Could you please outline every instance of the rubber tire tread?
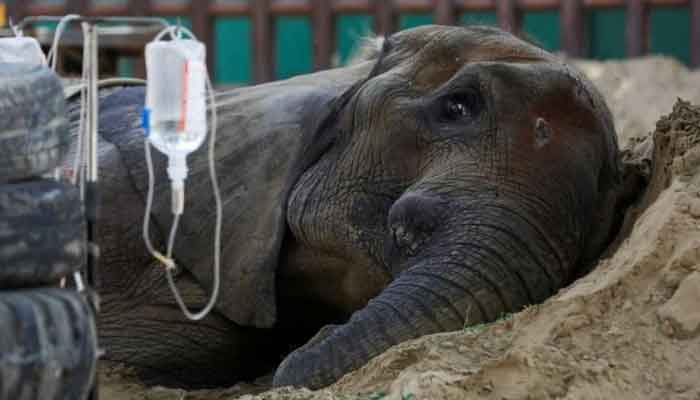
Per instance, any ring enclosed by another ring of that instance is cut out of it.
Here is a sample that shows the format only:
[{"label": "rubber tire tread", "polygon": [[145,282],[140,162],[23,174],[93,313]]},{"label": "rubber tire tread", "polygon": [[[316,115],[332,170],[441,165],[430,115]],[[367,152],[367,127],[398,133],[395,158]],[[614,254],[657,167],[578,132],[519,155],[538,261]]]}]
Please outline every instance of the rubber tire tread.
[{"label": "rubber tire tread", "polygon": [[80,270],[86,263],[86,224],[79,189],[70,185],[50,180],[37,180],[21,183],[0,185],[0,288],[17,288],[42,286],[57,283],[60,279]]},{"label": "rubber tire tread", "polygon": [[80,294],[68,289],[34,289],[28,290],[0,292],[0,399],[27,400],[86,399],[95,378],[97,354],[97,335],[93,314],[90,308]]},{"label": "rubber tire tread", "polygon": [[57,75],[47,67],[22,64],[0,63],[0,183],[11,182],[40,176],[49,172],[61,164],[69,149],[71,141],[71,134],[66,112],[66,105],[62,83]]}]

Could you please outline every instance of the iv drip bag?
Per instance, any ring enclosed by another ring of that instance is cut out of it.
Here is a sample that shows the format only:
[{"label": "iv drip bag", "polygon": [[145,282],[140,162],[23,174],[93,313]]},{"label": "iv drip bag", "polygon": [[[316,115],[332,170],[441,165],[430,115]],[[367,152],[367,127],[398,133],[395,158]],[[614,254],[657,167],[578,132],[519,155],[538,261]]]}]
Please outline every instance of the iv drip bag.
[{"label": "iv drip bag", "polygon": [[187,176],[186,156],[200,147],[207,134],[206,89],[207,71],[205,61],[206,49],[204,43],[191,39],[176,38],[170,41],[153,41],[146,46],[146,61],[148,78],[144,122],[150,142],[160,151],[169,157],[168,173],[174,185],[180,184]]},{"label": "iv drip bag", "polygon": [[36,65],[46,65],[46,58],[37,40],[31,37],[15,36],[17,37],[0,38],[0,63],[20,63]]},{"label": "iv drip bag", "polygon": [[[217,126],[216,101],[205,63],[206,48],[188,29],[180,27],[169,27],[162,31],[154,40],[146,46],[147,84],[143,123],[147,136],[145,143],[145,153],[149,179],[143,228],[144,241],[150,253],[164,265],[168,282],[178,305],[186,317],[191,320],[201,320],[215,307],[220,287],[220,265],[221,231],[223,214],[221,198],[215,168],[215,146]],[[207,116],[211,116],[211,133],[208,150],[209,168],[216,207],[216,219],[214,243],[214,257],[212,294],[204,308],[196,313],[189,310],[177,289],[172,273],[176,265],[173,256],[176,235],[180,218],[184,211],[185,179],[187,175],[186,156],[200,147],[207,135]],[[168,173],[171,183],[173,219],[165,255],[155,249],[150,239],[149,229],[154,189],[154,175],[150,144],[168,156]],[[207,115],[207,93],[212,111]],[[181,39],[181,32],[186,32],[191,39]],[[169,34],[172,41],[159,40]]]}]

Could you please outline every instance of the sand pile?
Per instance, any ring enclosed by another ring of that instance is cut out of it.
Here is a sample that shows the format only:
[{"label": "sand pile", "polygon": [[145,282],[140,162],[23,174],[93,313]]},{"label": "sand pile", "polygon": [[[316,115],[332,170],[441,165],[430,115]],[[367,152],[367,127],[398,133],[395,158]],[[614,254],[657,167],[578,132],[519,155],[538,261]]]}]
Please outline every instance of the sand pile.
[{"label": "sand pile", "polygon": [[[326,390],[315,392],[285,388],[256,395],[244,395],[241,399],[401,399],[690,399],[700,400],[700,206],[700,108],[675,99],[688,93],[694,104],[700,104],[700,73],[690,73],[670,59],[653,58],[619,63],[582,62],[582,66],[608,98],[626,148],[625,159],[628,164],[650,173],[650,185],[640,201],[628,215],[619,240],[594,270],[546,302],[492,324],[471,327],[463,331],[428,336],[396,346]],[[233,399],[247,393],[260,391],[266,384],[240,386],[223,391],[191,392],[158,388],[146,389],[111,369],[113,374],[105,376],[104,399]],[[661,112],[671,112],[671,114],[658,120]]]},{"label": "sand pile", "polygon": [[677,60],[667,57],[651,56],[631,60],[598,62],[594,61],[575,61],[574,64],[581,69],[604,95],[615,118],[616,126],[621,148],[626,147],[630,138],[646,136],[660,117],[669,113],[678,97],[695,104],[700,104],[700,71],[691,71]]}]

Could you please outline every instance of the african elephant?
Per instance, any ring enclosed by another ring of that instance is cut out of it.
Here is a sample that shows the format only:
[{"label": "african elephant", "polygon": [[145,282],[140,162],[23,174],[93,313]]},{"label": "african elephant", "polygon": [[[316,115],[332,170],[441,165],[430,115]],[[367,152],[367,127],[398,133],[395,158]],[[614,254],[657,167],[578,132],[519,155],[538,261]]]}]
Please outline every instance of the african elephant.
[{"label": "african elephant", "polygon": [[[602,97],[586,78],[565,62],[535,46],[495,28],[428,26],[397,33],[383,40],[361,60],[349,66],[281,81],[217,93],[220,135],[216,144],[216,162],[224,203],[222,290],[215,314],[196,324],[182,318],[164,282],[162,269],[148,257],[141,236],[146,180],[140,119],[144,98],[144,88],[111,89],[101,95],[100,146],[103,204],[100,240],[103,250],[101,339],[108,358],[129,363],[151,382],[200,386],[228,384],[278,366],[274,385],[326,386],[400,341],[487,321],[542,301],[573,280],[600,255],[620,225],[620,217],[631,196],[619,158],[613,120]],[[177,281],[190,305],[202,305],[210,288],[214,210],[204,150],[191,156],[185,213],[175,251],[181,271]],[[158,158],[153,231],[164,233],[172,220],[163,157]]]}]

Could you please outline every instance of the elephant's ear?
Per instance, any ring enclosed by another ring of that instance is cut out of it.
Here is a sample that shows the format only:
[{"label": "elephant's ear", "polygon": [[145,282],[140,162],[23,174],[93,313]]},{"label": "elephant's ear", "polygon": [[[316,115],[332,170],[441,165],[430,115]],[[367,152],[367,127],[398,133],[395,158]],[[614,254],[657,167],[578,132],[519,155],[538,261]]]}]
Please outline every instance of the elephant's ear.
[{"label": "elephant's ear", "polygon": [[[270,327],[276,322],[275,273],[282,243],[286,230],[286,201],[292,186],[304,169],[324,151],[333,140],[334,131],[321,128],[322,121],[327,121],[350,89],[369,74],[371,62],[343,69],[327,71],[279,82],[237,89],[217,94],[218,116],[218,137],[216,143],[216,166],[223,203],[223,216],[221,266],[221,286],[217,310],[242,326]],[[186,208],[180,225],[175,248],[176,262],[190,271],[205,288],[211,290],[214,243],[215,209],[205,145],[188,159],[190,171],[186,184]],[[146,179],[143,151],[143,139],[136,124],[115,126],[113,115],[109,125],[101,128],[102,137],[117,145],[139,191],[145,195]],[[153,213],[157,232],[164,236],[171,224],[170,193],[165,158],[155,151],[156,185]],[[127,89],[105,99],[101,105],[103,113],[110,114],[110,109],[124,110],[123,103],[143,105],[143,90]],[[139,109],[128,114],[139,115]],[[203,304],[189,304],[193,307]]]}]

